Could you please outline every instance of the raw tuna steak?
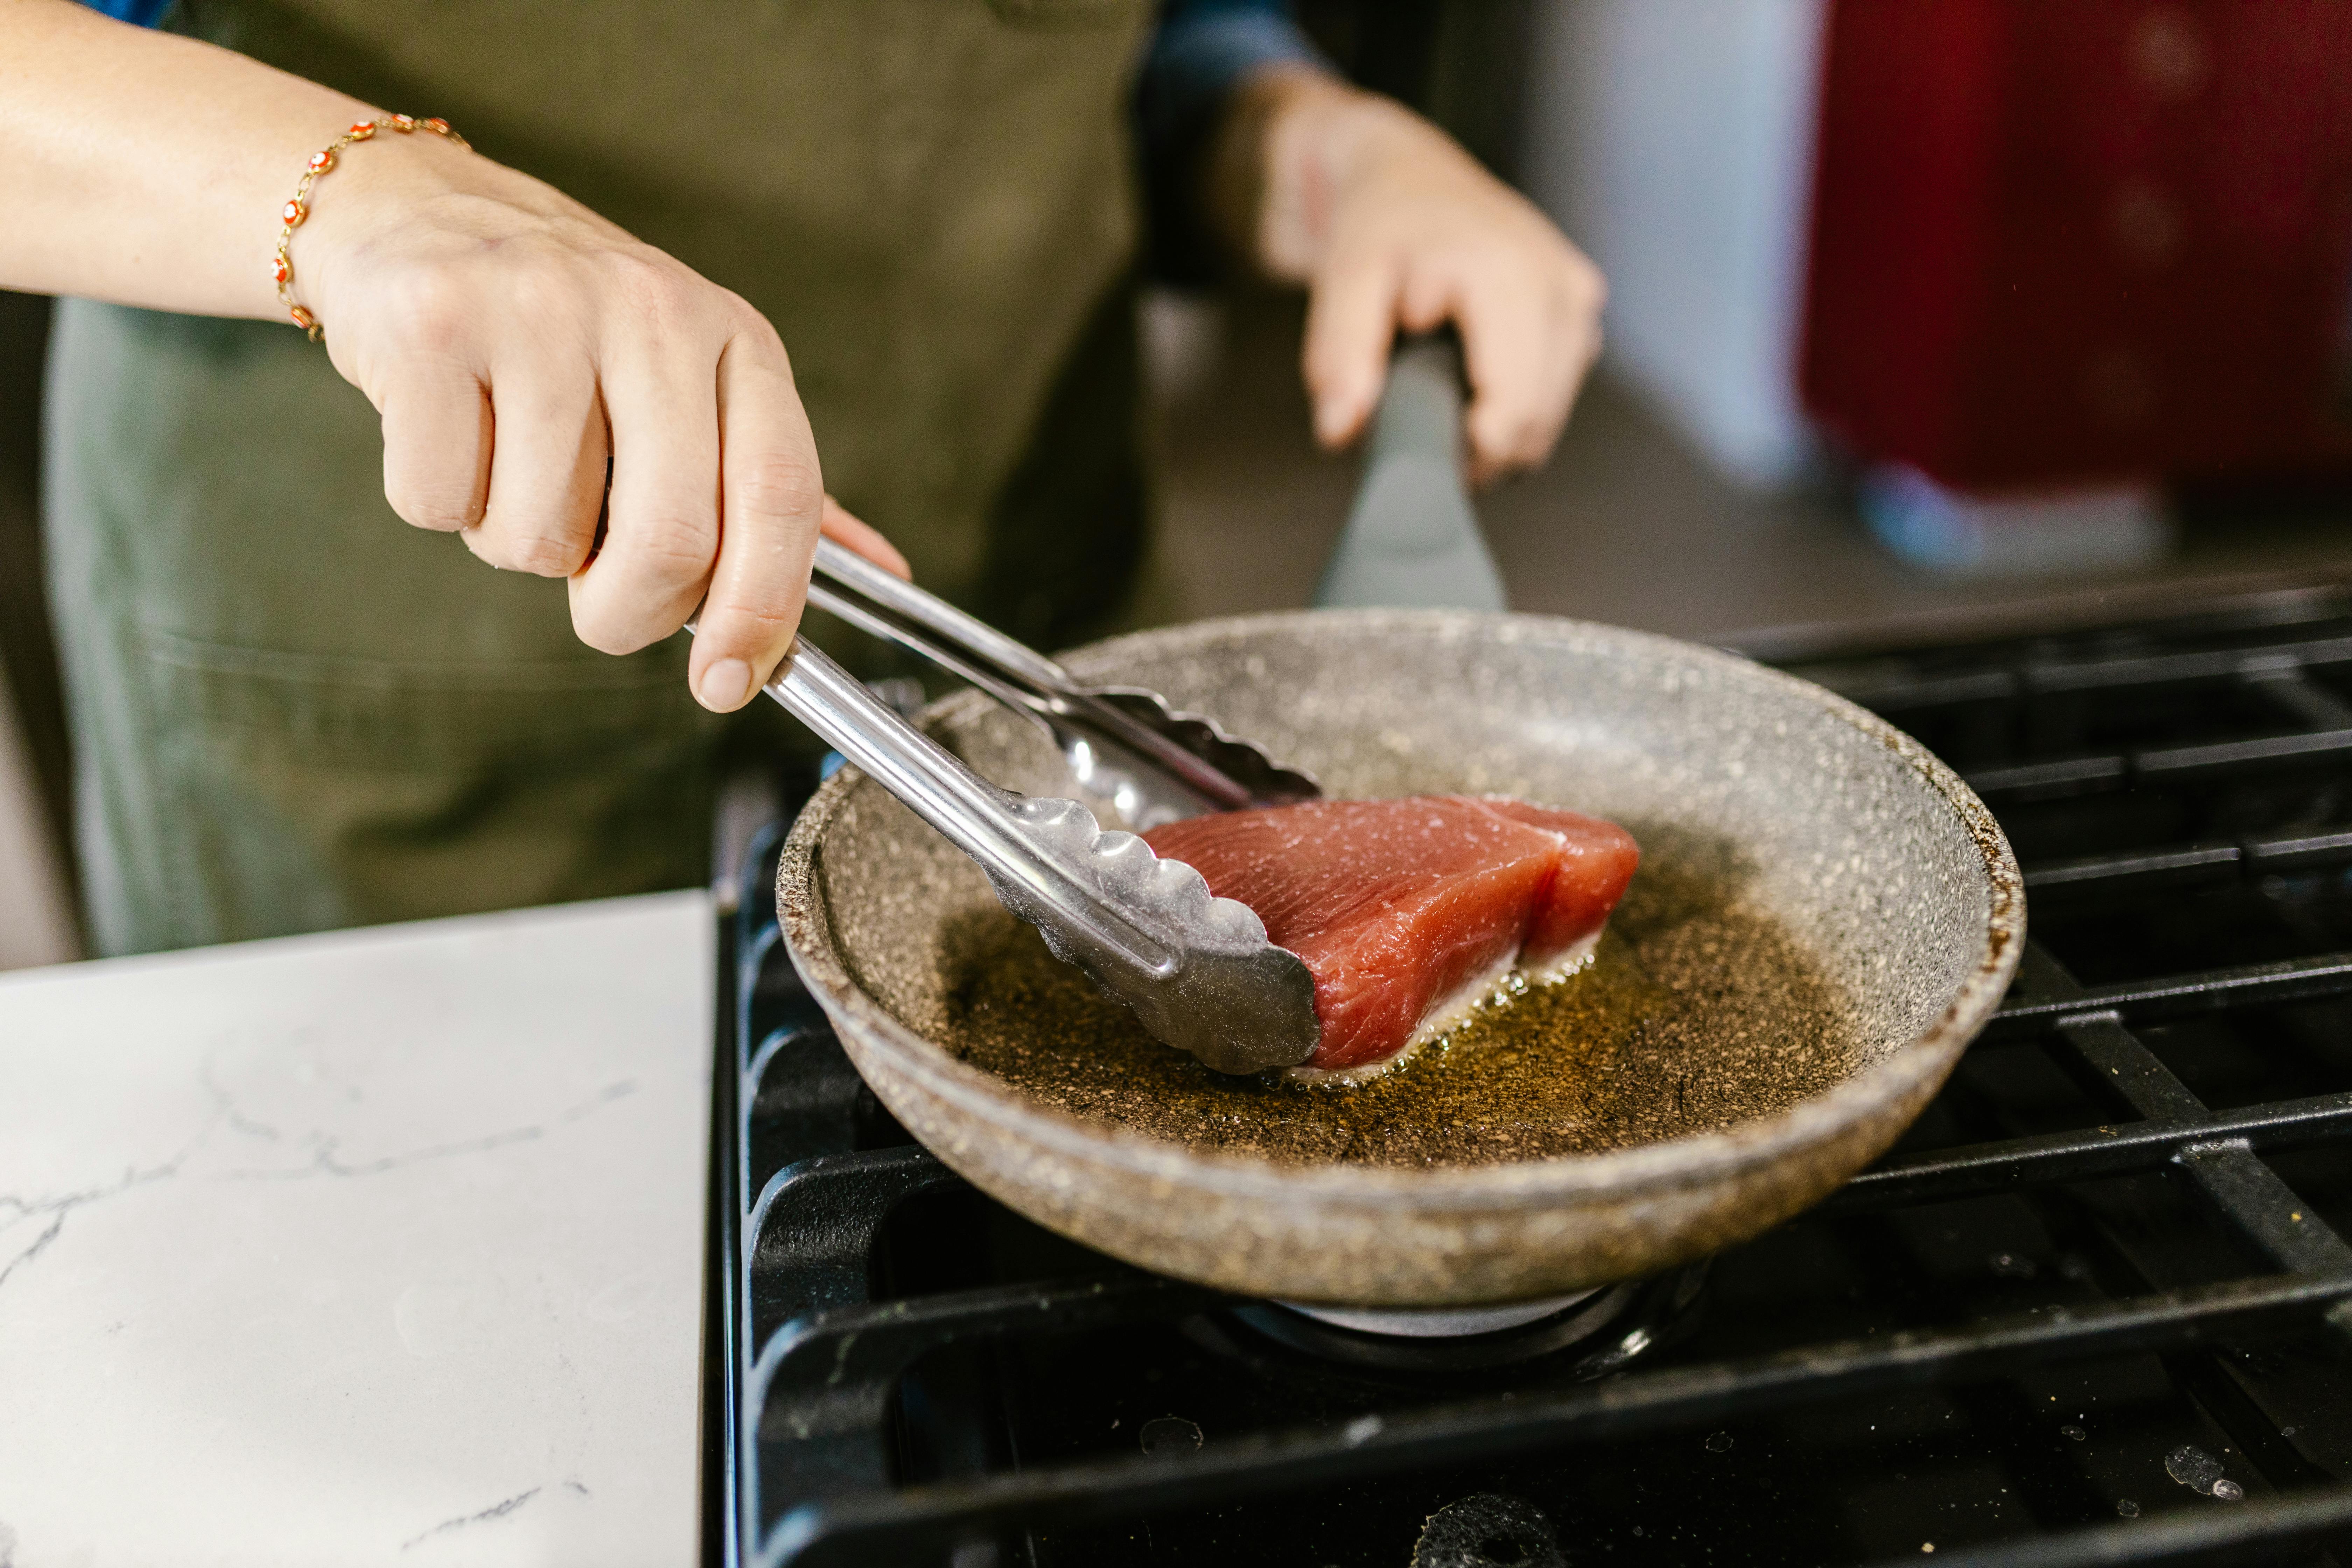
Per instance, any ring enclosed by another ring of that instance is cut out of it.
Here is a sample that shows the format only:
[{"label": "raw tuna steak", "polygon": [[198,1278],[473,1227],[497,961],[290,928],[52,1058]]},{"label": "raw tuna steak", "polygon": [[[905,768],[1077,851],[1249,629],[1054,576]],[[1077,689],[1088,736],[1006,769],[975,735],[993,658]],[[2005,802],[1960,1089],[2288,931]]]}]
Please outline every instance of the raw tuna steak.
[{"label": "raw tuna steak", "polygon": [[1315,977],[1321,1040],[1307,1068],[1322,1071],[1369,1068],[1396,1056],[1428,1023],[1476,996],[1515,961],[1532,970],[1586,951],[1622,897],[1639,861],[1632,836],[1607,821],[1509,799],[1444,795],[1380,801],[1328,800],[1190,818],[1158,827],[1143,836],[1156,853],[1197,868],[1213,893],[1243,902],[1261,916],[1272,942],[1300,955]]}]

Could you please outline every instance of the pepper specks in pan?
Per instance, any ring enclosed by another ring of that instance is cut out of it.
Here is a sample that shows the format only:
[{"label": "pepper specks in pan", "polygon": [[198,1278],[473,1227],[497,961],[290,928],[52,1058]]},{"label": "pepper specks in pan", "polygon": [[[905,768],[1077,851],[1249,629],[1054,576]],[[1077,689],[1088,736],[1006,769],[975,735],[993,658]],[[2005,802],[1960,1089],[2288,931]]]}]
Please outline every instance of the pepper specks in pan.
[{"label": "pepper specks in pan", "polygon": [[941,932],[953,1053],[1045,1105],[1171,1142],[1286,1163],[1429,1166],[1496,1163],[1619,1148],[1715,1129],[1784,1109],[1851,1072],[1853,1059],[1832,987],[1772,918],[1741,907],[1732,888],[1670,864],[1653,864],[1637,881],[1589,967],[1554,983],[1513,985],[1391,1071],[1360,1085],[1226,1078],[1151,1039],[1129,1016],[1045,952],[1033,931],[989,905],[971,906]]}]

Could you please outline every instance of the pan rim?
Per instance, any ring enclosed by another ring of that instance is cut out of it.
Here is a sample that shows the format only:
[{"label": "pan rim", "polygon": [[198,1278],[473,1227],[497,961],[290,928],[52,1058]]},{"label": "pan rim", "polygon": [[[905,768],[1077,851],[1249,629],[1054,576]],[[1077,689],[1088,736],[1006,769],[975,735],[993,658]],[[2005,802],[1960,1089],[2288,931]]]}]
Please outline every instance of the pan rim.
[{"label": "pan rim", "polygon": [[[846,766],[821,786],[792,826],[779,864],[778,909],[783,943],[803,980],[825,1005],[851,1015],[871,1043],[887,1047],[893,1067],[962,1114],[1077,1162],[1116,1166],[1130,1174],[1244,1200],[1316,1203],[1350,1208],[1484,1209],[1532,1197],[1625,1196],[1738,1176],[1814,1147],[1942,1076],[2000,1004],[2021,960],[2026,924],[2022,874],[1993,815],[1951,769],[1906,732],[1825,688],[1723,649],[1657,634],[1567,617],[1458,610],[1359,609],[1281,611],[1199,620],[1104,639],[1061,657],[1075,674],[1150,643],[1202,644],[1247,634],[1341,620],[1378,629],[1500,633],[1500,639],[1581,640],[1642,646],[1799,698],[1888,748],[1950,808],[1981,858],[1991,901],[1973,966],[1942,1013],[1911,1040],[1816,1097],[1737,1126],[1628,1148],[1485,1165],[1415,1168],[1283,1163],[1219,1151],[1194,1150],[1036,1104],[984,1071],[953,1059],[859,988],[839,954],[830,913],[813,894],[825,831],[866,778]],[[991,705],[986,693],[967,689],[929,705],[920,720],[932,725]]]}]

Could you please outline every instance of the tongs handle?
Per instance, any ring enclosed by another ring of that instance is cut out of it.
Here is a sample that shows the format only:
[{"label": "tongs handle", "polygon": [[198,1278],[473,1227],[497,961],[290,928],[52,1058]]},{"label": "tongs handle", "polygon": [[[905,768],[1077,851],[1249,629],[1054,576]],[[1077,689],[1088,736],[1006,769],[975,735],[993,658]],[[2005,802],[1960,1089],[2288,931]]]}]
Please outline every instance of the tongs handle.
[{"label": "tongs handle", "polygon": [[829,539],[819,539],[809,602],[868,633],[895,641],[1052,728],[1058,722],[1078,727],[1127,750],[1193,792],[1210,809],[1229,810],[1257,804],[1254,791],[1207,759],[1096,693],[1080,688],[1056,662]]},{"label": "tongs handle", "polygon": [[829,538],[818,540],[809,595],[811,602],[868,632],[900,642],[979,685],[990,675],[1014,681],[1038,693],[1059,692],[1070,687],[1069,677],[1056,663],[972,616],[887,571]]}]

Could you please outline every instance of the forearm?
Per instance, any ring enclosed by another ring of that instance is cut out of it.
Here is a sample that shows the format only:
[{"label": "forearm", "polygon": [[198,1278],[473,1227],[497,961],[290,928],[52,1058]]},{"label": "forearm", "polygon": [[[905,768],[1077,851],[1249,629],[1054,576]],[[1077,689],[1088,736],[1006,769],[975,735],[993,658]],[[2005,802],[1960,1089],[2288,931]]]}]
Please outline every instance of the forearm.
[{"label": "forearm", "polygon": [[[352,122],[379,114],[371,105],[206,44],[115,23],[68,0],[0,0],[0,288],[92,297],[175,311],[258,318],[283,316],[268,271],[279,218],[307,158]],[[367,152],[394,159],[416,154],[390,146]]]}]

